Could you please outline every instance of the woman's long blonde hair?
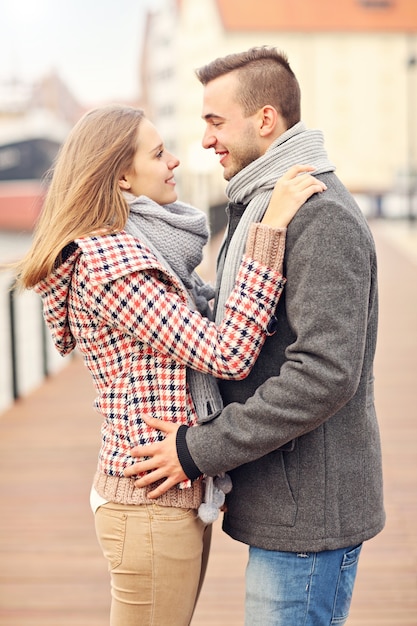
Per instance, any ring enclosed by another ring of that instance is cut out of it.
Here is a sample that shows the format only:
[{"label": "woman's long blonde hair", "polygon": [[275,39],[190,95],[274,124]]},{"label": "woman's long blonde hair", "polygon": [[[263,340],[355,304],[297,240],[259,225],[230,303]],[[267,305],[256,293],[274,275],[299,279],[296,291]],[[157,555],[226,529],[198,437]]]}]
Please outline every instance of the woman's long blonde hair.
[{"label": "woman's long blonde hair", "polygon": [[118,232],[125,227],[128,216],[128,206],[117,183],[123,174],[131,169],[138,144],[138,130],[145,113],[140,109],[119,105],[109,105],[89,111],[77,123],[60,149],[52,171],[52,176],[40,217],[36,226],[32,245],[26,256],[16,266],[18,274],[17,283],[20,288],[30,288],[49,275],[60,258],[64,247],[76,239],[104,229],[110,232]]}]

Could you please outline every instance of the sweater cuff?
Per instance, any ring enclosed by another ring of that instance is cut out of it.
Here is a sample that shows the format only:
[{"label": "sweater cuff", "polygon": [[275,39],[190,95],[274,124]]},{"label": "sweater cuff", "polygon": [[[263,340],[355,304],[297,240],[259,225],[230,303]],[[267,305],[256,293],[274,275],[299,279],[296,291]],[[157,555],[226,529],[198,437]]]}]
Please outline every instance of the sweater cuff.
[{"label": "sweater cuff", "polygon": [[260,223],[253,223],[250,228],[246,245],[246,254],[263,265],[282,273],[285,248],[286,234],[287,228],[273,228],[267,225]]},{"label": "sweater cuff", "polygon": [[193,460],[188,448],[186,441],[186,434],[188,430],[188,426],[182,424],[177,431],[176,442],[176,446],[178,458],[184,472],[190,480],[195,480],[200,477],[202,473]]}]

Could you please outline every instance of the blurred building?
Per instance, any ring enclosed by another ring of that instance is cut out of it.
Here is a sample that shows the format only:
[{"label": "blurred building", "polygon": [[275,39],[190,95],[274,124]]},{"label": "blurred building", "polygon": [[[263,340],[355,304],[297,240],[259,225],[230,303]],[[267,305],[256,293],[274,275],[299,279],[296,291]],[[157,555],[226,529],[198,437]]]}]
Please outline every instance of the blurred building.
[{"label": "blurred building", "polygon": [[84,111],[56,74],[52,73],[33,85],[29,85],[16,80],[0,83],[0,230],[31,230],[41,207],[44,193],[42,179],[51,166],[61,144],[70,129]]},{"label": "blurred building", "polygon": [[148,18],[143,53],[143,93],[145,110],[182,161],[181,169],[181,196],[205,209],[222,202],[224,186],[221,169],[215,157],[200,147],[204,124],[201,119],[202,88],[195,77],[193,70],[219,56],[247,49],[252,46],[272,45],[286,52],[302,89],[302,118],[309,127],[323,129],[330,160],[336,164],[338,174],[353,192],[377,197],[409,188],[410,173],[416,173],[417,124],[414,119],[417,111],[417,2],[412,0],[246,0],[166,0]]}]

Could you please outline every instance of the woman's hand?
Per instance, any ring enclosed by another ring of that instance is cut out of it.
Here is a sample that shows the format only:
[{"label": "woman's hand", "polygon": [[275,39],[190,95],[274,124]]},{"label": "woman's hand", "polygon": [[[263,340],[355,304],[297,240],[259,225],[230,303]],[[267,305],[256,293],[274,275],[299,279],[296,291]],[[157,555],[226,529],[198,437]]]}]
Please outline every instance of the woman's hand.
[{"label": "woman's hand", "polygon": [[269,205],[265,214],[262,220],[263,224],[276,228],[286,228],[298,210],[312,194],[321,192],[327,189],[326,185],[310,174],[316,168],[308,165],[295,165],[288,170],[277,182],[273,191]]}]

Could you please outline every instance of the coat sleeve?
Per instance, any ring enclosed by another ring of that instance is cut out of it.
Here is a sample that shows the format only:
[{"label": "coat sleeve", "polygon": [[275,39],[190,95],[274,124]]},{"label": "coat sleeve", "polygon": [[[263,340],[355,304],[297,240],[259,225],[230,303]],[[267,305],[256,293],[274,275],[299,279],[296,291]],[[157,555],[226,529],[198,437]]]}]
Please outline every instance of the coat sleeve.
[{"label": "coat sleeve", "polygon": [[244,404],[230,403],[215,420],[198,428],[189,428],[185,437],[188,450],[194,462],[203,473],[214,475],[259,458],[317,427],[334,414],[350,400],[358,387],[367,337],[367,325],[370,302],[370,290],[373,260],[373,243],[369,230],[359,214],[346,209],[336,201],[308,203],[299,212],[288,229],[285,273],[287,277],[286,294],[286,314],[293,339],[286,347],[285,358],[278,375],[268,378]]},{"label": "coat sleeve", "polygon": [[245,256],[241,265],[234,290],[228,300],[224,319],[219,326],[188,307],[183,292],[173,285],[171,279],[162,271],[155,269],[146,269],[122,275],[115,279],[96,284],[91,291],[91,305],[104,323],[114,327],[136,341],[138,350],[146,350],[156,359],[159,355],[170,358],[189,367],[222,378],[244,378],[250,371],[271,328],[275,326],[274,312],[285,282],[279,271],[270,269],[249,257]]}]

